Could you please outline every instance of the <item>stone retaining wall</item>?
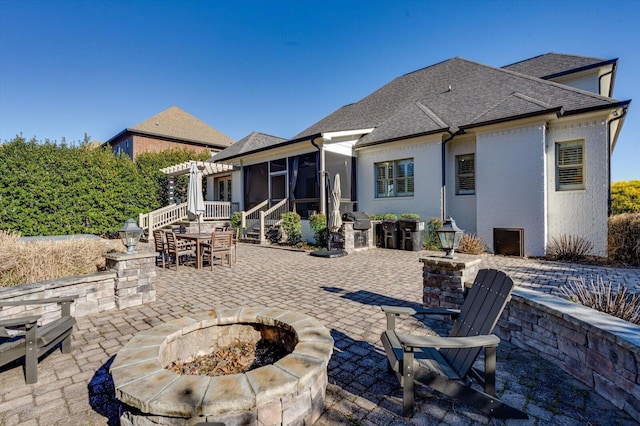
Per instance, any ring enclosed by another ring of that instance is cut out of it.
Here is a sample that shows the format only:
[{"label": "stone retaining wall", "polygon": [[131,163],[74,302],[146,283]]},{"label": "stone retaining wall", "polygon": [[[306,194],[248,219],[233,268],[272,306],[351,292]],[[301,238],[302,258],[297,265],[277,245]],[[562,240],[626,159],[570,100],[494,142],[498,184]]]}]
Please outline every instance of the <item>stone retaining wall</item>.
[{"label": "stone retaining wall", "polygon": [[[72,315],[77,317],[101,312],[114,309],[121,309],[150,302],[155,300],[155,253],[143,252],[134,254],[112,253],[105,255],[109,271],[92,274],[55,279],[4,288],[0,288],[0,300],[32,300],[75,295],[79,297],[71,306]],[[49,305],[35,305],[4,307],[0,309],[0,319],[18,316],[33,315],[41,315],[43,324],[47,323],[60,317],[60,306],[56,304]]]},{"label": "stone retaining wall", "polygon": [[541,357],[557,365],[582,382],[620,409],[632,416],[635,420],[640,421],[640,326],[633,324],[555,296],[520,287],[513,290],[512,298],[499,321],[495,331],[497,335],[519,347],[535,352]]}]

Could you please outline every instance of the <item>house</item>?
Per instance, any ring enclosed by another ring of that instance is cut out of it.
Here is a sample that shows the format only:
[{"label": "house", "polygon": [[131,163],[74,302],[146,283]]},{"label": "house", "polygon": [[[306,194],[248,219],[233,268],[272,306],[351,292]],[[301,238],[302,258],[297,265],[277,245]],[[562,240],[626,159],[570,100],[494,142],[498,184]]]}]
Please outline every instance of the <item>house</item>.
[{"label": "house", "polygon": [[216,153],[232,145],[234,140],[176,106],[173,106],[132,127],[125,129],[108,140],[105,144],[111,146],[112,150],[117,153],[123,152],[134,160],[140,153],[149,152],[156,152],[176,148],[181,149],[186,148],[199,152]]},{"label": "house", "polygon": [[245,209],[260,199],[273,201],[285,198],[290,200],[290,207],[305,218],[317,211],[325,213],[329,179],[340,172],[343,208],[372,213],[419,213],[423,218],[453,216],[461,228],[482,238],[494,253],[531,256],[543,256],[550,239],[565,234],[582,236],[594,245],[592,254],[606,257],[611,155],[631,101],[619,101],[612,98],[617,61],[550,53],[499,68],[456,57],[399,77],[357,102],[340,108],[288,140],[277,138],[254,144],[250,136],[216,155],[215,161],[236,165],[232,197]]}]

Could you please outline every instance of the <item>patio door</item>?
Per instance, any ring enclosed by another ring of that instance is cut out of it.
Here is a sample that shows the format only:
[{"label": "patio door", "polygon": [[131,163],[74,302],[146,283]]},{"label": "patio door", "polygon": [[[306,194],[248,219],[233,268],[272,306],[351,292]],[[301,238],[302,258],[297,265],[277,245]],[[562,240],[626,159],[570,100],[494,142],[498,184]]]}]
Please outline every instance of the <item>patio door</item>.
[{"label": "patio door", "polygon": [[216,190],[216,201],[222,201],[231,202],[231,186],[232,182],[231,180],[231,176],[226,176],[222,177],[216,178],[216,182],[215,186]]}]

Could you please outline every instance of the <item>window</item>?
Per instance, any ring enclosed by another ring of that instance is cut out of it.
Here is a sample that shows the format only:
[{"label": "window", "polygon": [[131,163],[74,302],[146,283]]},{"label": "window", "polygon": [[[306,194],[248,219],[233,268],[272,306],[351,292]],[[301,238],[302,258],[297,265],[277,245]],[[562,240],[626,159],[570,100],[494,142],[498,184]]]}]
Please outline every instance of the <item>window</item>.
[{"label": "window", "polygon": [[456,156],[456,195],[471,195],[475,194],[475,154],[468,154]]},{"label": "window", "polygon": [[584,140],[577,140],[573,141],[563,142],[556,143],[556,190],[560,191],[567,190],[576,190],[585,189],[584,170]]},{"label": "window", "polygon": [[404,159],[400,160],[380,163],[375,163],[376,175],[376,198],[414,196],[414,163],[413,159]]}]

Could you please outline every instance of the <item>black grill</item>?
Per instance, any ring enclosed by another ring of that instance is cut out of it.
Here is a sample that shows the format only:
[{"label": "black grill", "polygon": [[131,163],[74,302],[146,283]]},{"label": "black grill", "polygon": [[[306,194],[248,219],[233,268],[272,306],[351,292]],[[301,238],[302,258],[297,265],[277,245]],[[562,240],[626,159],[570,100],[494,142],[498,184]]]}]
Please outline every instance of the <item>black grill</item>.
[{"label": "black grill", "polygon": [[353,226],[354,230],[367,230],[371,228],[371,222],[369,217],[366,213],[362,212],[348,212],[343,214],[342,220],[348,222],[353,222],[354,224]]}]

